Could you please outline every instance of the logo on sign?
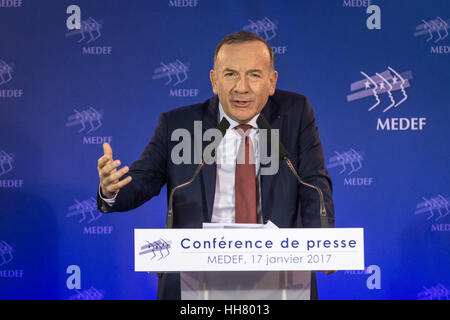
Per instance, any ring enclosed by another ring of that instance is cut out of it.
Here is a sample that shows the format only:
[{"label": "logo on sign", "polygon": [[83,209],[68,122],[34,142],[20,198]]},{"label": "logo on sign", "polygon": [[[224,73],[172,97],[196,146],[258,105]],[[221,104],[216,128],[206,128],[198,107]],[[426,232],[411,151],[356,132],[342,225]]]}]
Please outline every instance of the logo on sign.
[{"label": "logo on sign", "polygon": [[445,287],[443,284],[439,283],[437,285],[432,287],[428,288],[424,286],[422,291],[420,291],[417,295],[417,299],[420,300],[449,300],[450,292],[449,288]]},{"label": "logo on sign", "polygon": [[13,249],[9,244],[2,240],[1,242],[0,240],[0,267],[7,264],[13,260],[14,258],[12,254],[14,250]]},{"label": "logo on sign", "polygon": [[[0,267],[2,267],[10,263],[14,258],[13,254],[14,250],[11,245],[10,245],[6,242],[4,240],[0,240]],[[11,269],[0,269],[0,278],[22,278],[23,276],[23,270]]]},{"label": "logo on sign", "polygon": [[74,204],[68,207],[68,211],[65,217],[71,217],[78,216],[80,219],[77,221],[81,224],[87,224],[88,226],[83,226],[83,234],[98,235],[102,235],[111,234],[113,230],[113,226],[99,226],[101,225],[92,226],[91,223],[100,219],[102,215],[97,209],[97,204],[96,200],[92,196],[88,199],[82,201],[74,200]]},{"label": "logo on sign", "polygon": [[0,59],[0,85],[3,85],[9,82],[12,78],[12,76],[13,68],[4,61]]},{"label": "logo on sign", "polygon": [[[412,72],[408,71],[401,74],[389,66],[387,70],[371,76],[362,71],[360,71],[364,78],[351,84],[351,88],[352,94],[347,95],[347,101],[350,102],[372,96],[376,101],[367,109],[370,111],[381,107],[382,112],[386,112],[392,108],[396,108],[405,102],[409,98],[405,89],[411,86],[408,80],[412,80]],[[388,95],[389,104],[384,106],[381,102],[380,95],[385,93]],[[401,95],[397,100],[391,92],[397,91],[401,91]]]},{"label": "logo on sign", "polygon": [[343,2],[342,6],[345,7],[368,7],[372,5],[372,0],[343,0]]},{"label": "logo on sign", "polygon": [[76,200],[74,205],[69,206],[68,210],[67,217],[78,216],[82,217],[78,222],[80,223],[85,222],[89,224],[97,220],[101,217],[101,213],[97,209],[97,203],[95,199],[91,197],[87,200],[81,201]]},{"label": "logo on sign", "polygon": [[104,295],[102,292],[91,286],[89,289],[85,290],[81,290],[75,289],[76,294],[73,295],[69,297],[69,300],[102,300],[104,299]]},{"label": "logo on sign", "polygon": [[152,79],[157,80],[164,79],[164,86],[170,86],[169,93],[169,97],[194,97],[198,96],[199,92],[199,88],[179,88],[178,86],[188,80],[188,73],[190,69],[188,63],[184,63],[178,59],[168,63],[160,62],[160,66],[154,69]]},{"label": "logo on sign", "polygon": [[81,21],[80,28],[66,33],[65,37],[79,36],[78,43],[85,42],[86,45],[96,40],[101,37],[101,33],[102,25],[92,17],[90,17],[86,20]]},{"label": "logo on sign", "polygon": [[0,8],[18,8],[22,7],[23,1],[21,0],[0,0]]},{"label": "logo on sign", "polygon": [[339,153],[335,151],[336,155],[330,158],[327,165],[327,168],[341,167],[342,169],[338,174],[345,174],[349,175],[360,170],[362,167],[362,163],[363,157],[361,152],[357,152],[352,148],[348,151]]},{"label": "logo on sign", "polygon": [[[406,102],[409,97],[406,89],[411,86],[410,81],[412,78],[412,71],[407,71],[400,73],[390,66],[386,70],[380,73],[377,72],[371,76],[361,70],[360,72],[363,78],[351,84],[351,94],[347,95],[347,101],[350,102],[370,97],[373,99],[369,106],[368,111],[381,111],[384,113],[395,110]],[[412,131],[423,130],[426,124],[426,118],[420,117],[404,118],[392,117],[383,119],[379,118],[377,120],[376,130],[395,131]]]},{"label": "logo on sign", "polygon": [[326,166],[329,169],[340,168],[339,175],[345,175],[344,180],[344,186],[371,186],[373,183],[373,177],[347,177],[353,175],[357,172],[363,168],[362,162],[364,160],[362,151],[357,151],[352,148],[347,151],[343,152],[339,152],[335,151],[335,155],[329,158],[328,162]]},{"label": "logo on sign", "polygon": [[[14,155],[8,153],[3,150],[0,150],[0,177],[9,174],[13,169],[13,159]],[[0,182],[0,188],[19,188],[23,187],[24,183],[24,179],[1,179]]]},{"label": "logo on sign", "polygon": [[198,6],[199,2],[199,0],[170,0],[168,1],[168,5],[169,7],[186,8],[193,8]]},{"label": "logo on sign", "polygon": [[0,150],[0,176],[4,175],[11,171],[13,168],[12,164],[13,162],[13,155],[11,154],[9,154],[2,150]]},{"label": "logo on sign", "polygon": [[[278,35],[276,31],[278,27],[278,23],[272,20],[267,17],[261,18],[263,19],[255,20],[249,19],[249,24],[244,25],[242,28],[243,30],[252,32],[258,35],[264,39],[264,40],[269,41],[273,39]],[[272,46],[272,49],[275,54],[285,54],[287,51],[287,46]]]},{"label": "logo on sign", "polygon": [[102,125],[102,121],[103,117],[102,113],[91,107],[85,110],[79,111],[76,109],[74,109],[74,114],[70,115],[67,120],[66,127],[80,126],[78,133],[85,132],[90,133],[99,129]]},{"label": "logo on sign", "polygon": [[168,79],[164,84],[166,86],[170,84],[172,86],[176,86],[181,83],[182,83],[188,79],[187,73],[189,70],[188,66],[177,59],[177,60],[169,63],[165,63],[161,62],[159,67],[154,70],[154,74],[152,78],[153,80],[160,79]]},{"label": "logo on sign", "polygon": [[13,66],[4,61],[5,60],[0,59],[0,98],[20,98],[23,94],[23,89],[2,89],[1,87],[9,83],[13,78]]},{"label": "logo on sign", "polygon": [[139,255],[152,254],[154,255],[149,259],[151,260],[157,257],[158,257],[158,261],[165,258],[170,254],[170,250],[172,241],[165,241],[164,239],[160,238],[159,240],[151,242],[147,241],[146,245],[141,246],[140,249]]},{"label": "logo on sign", "polygon": [[249,31],[254,33],[260,36],[265,40],[268,41],[274,38],[277,34],[276,35],[277,24],[265,16],[263,19],[255,21],[249,19],[250,24],[243,26],[243,30]]},{"label": "logo on sign", "polygon": [[445,40],[449,35],[450,23],[450,19],[444,19],[438,16],[436,18],[429,20],[421,19],[421,23],[416,26],[415,30],[414,37],[419,37],[423,38],[425,42],[430,44],[430,53],[435,54],[446,54],[450,53],[450,46],[446,45],[442,45],[441,41]]},{"label": "logo on sign", "polygon": [[[88,107],[90,108],[81,111],[74,109],[74,113],[68,116],[65,126],[68,127],[79,127],[78,132],[79,133],[89,134],[96,131],[102,127],[103,114],[103,110],[100,111],[92,107]],[[102,144],[106,142],[111,143],[112,140],[112,136],[83,136],[83,144],[88,144],[95,145]]]},{"label": "logo on sign", "polygon": [[431,232],[442,231],[450,231],[450,223],[442,223],[443,219],[449,215],[450,211],[450,198],[447,198],[440,194],[439,193],[436,197],[428,198],[422,197],[422,201],[417,204],[414,214],[416,215],[420,215],[424,214],[427,215],[427,221],[432,221],[433,223],[431,227]]},{"label": "logo on sign", "polygon": [[69,31],[65,35],[66,38],[75,37],[78,43],[84,44],[82,48],[82,55],[110,55],[112,52],[112,46],[92,46],[91,44],[99,39],[102,35],[103,23],[100,21],[91,17],[90,18],[81,21],[79,27]]}]

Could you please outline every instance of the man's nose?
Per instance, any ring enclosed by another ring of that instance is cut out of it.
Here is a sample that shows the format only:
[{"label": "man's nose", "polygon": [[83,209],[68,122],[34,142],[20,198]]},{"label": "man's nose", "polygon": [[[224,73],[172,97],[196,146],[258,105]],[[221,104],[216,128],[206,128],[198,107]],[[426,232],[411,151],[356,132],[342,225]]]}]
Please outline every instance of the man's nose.
[{"label": "man's nose", "polygon": [[248,81],[246,77],[240,77],[237,81],[235,87],[234,86],[234,91],[237,93],[247,93],[249,90],[249,85]]}]

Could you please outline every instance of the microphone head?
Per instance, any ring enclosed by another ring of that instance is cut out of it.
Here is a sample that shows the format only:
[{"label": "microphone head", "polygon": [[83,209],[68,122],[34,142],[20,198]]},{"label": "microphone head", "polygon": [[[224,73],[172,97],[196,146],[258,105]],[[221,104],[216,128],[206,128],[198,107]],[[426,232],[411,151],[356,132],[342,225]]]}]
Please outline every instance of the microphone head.
[{"label": "microphone head", "polygon": [[[262,114],[261,112],[256,121],[259,128],[268,130],[268,139],[266,140],[270,141],[271,137],[271,131],[272,129],[270,125]],[[279,157],[281,160],[285,160],[288,159],[288,153],[283,145],[279,139]]]}]

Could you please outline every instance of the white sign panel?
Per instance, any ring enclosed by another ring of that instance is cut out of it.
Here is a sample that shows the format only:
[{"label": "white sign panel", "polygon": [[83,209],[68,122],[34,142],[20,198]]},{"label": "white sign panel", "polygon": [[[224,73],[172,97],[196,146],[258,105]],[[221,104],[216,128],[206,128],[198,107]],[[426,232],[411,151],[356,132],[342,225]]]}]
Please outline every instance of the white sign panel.
[{"label": "white sign panel", "polygon": [[195,271],[250,271],[313,270],[364,270],[364,251],[363,228],[341,228],[319,229],[309,228],[301,229],[294,229],[135,229],[135,271],[162,272]]}]

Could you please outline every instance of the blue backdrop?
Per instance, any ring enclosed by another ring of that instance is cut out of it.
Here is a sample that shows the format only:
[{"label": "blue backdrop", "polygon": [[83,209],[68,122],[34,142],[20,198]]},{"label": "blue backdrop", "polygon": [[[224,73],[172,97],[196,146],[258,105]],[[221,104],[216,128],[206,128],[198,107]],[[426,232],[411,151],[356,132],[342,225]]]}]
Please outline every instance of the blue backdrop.
[{"label": "blue backdrop", "polygon": [[[129,165],[136,160],[152,136],[160,113],[181,106],[203,101],[212,95],[209,79],[215,46],[227,34],[244,29],[257,33],[267,40],[276,53],[275,62],[279,75],[278,87],[307,95],[314,107],[328,168],[333,180],[337,227],[364,227],[366,271],[342,271],[330,276],[318,275],[319,297],[323,299],[448,299],[450,286],[449,264],[450,198],[448,163],[450,159],[448,122],[450,94],[450,2],[446,0],[424,1],[313,0],[285,1],[233,0],[65,1],[0,0],[0,299],[155,299],[157,282],[154,275],[133,272],[133,228],[164,228],[166,205],[166,191],[133,212],[102,215],[96,210],[97,160],[102,154],[102,142],[110,142],[116,158]],[[81,10],[81,29],[69,30],[67,7],[77,4]],[[71,289],[73,270],[81,275],[80,289]],[[377,5],[379,10],[366,12],[368,5]],[[380,29],[369,29],[379,22]]]}]

